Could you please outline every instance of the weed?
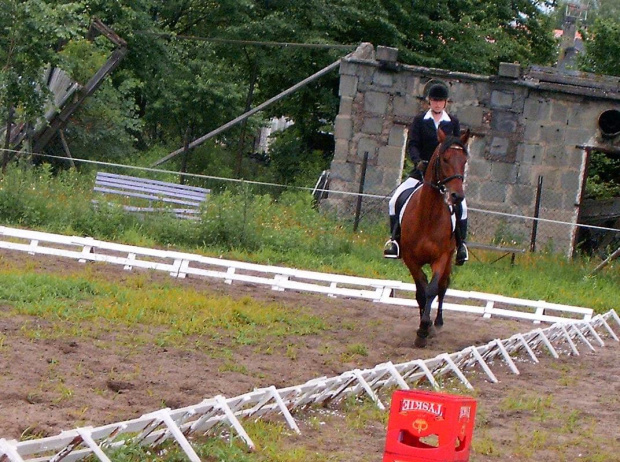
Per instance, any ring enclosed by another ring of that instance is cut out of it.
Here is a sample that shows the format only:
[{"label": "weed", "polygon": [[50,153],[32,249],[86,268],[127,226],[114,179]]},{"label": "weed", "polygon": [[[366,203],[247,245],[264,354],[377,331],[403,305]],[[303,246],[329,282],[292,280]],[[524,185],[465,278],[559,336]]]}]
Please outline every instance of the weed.
[{"label": "weed", "polygon": [[222,365],[218,367],[218,371],[221,372],[235,372],[245,375],[249,374],[246,366],[238,363],[227,361]]},{"label": "weed", "polygon": [[52,402],[55,404],[68,400],[73,397],[73,390],[65,385],[65,384],[61,382],[55,387],[55,391],[58,395]]},{"label": "weed", "polygon": [[[48,165],[37,168],[9,168],[3,178],[3,187],[0,191],[0,218],[5,225],[16,225],[48,231],[92,236],[99,239],[149,247],[170,246],[182,251],[226,256],[259,263],[280,264],[299,268],[386,279],[411,280],[404,265],[393,265],[382,258],[381,247],[386,231],[384,221],[368,220],[353,234],[349,224],[312,207],[311,196],[305,192],[287,192],[275,199],[253,190],[249,185],[212,195],[200,221],[176,220],[163,216],[141,217],[123,212],[122,208],[106,207],[91,208],[92,177],[72,171],[54,175]],[[616,296],[620,273],[613,271],[601,272],[593,278],[584,279],[596,263],[586,258],[575,258],[569,261],[560,255],[539,253],[520,256],[517,266],[503,261],[490,265],[484,262],[472,261],[454,273],[451,287],[495,293],[498,286],[507,295],[594,308],[598,312],[606,312],[611,307],[619,307]],[[505,223],[496,230],[495,242],[516,245],[525,239]],[[0,300],[8,300],[3,292],[7,289],[26,298],[28,291],[21,292],[12,280],[10,284],[0,284]],[[91,309],[80,310],[56,308],[60,316],[93,314]],[[129,280],[128,288],[141,288],[145,281],[144,277]],[[144,315],[138,310],[126,314]],[[36,314],[36,307],[31,307],[31,314]],[[42,295],[34,291],[32,297]]]},{"label": "weed", "polygon": [[293,361],[297,359],[297,355],[298,347],[296,344],[288,344],[286,348],[286,356]]},{"label": "weed", "polygon": [[492,438],[484,431],[480,432],[476,432],[476,435],[471,444],[472,452],[477,454],[481,454],[487,456],[501,457],[502,455]]},{"label": "weed", "polygon": [[353,344],[347,346],[345,351],[342,355],[344,361],[348,361],[352,360],[356,356],[368,356],[368,351],[367,346],[362,344],[357,343]]},{"label": "weed", "polygon": [[553,399],[549,396],[542,398],[539,396],[529,396],[526,394],[518,393],[520,394],[513,393],[507,397],[502,401],[501,408],[510,411],[526,411],[534,413],[541,416],[547,415],[548,411],[553,407],[552,403]]},{"label": "weed", "polygon": [[374,425],[378,426],[382,428],[387,425],[388,413],[378,407],[377,403],[366,397],[362,398],[350,395],[343,402],[343,408],[346,412],[345,417],[347,424],[351,429],[356,430],[367,428]]},{"label": "weed", "polygon": [[579,411],[573,410],[568,413],[568,415],[564,414],[564,423],[562,429],[562,431],[573,433],[580,430],[579,419],[580,421],[581,414]]}]

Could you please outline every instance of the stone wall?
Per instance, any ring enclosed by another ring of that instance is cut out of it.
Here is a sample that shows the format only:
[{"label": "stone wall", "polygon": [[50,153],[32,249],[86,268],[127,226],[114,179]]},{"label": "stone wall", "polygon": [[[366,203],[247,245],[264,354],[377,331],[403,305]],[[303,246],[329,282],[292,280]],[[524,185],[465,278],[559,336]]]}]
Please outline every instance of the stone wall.
[{"label": "stone wall", "polygon": [[[449,110],[459,118],[463,128],[471,129],[473,136],[470,142],[465,188],[470,210],[470,227],[477,242],[489,242],[502,233],[525,246],[529,243],[533,220],[513,219],[512,215],[533,217],[538,187],[541,182],[540,217],[550,221],[538,229],[537,242],[553,242],[554,249],[572,252],[576,227],[553,223],[557,221],[577,223],[589,151],[593,149],[620,153],[620,137],[600,130],[599,117],[605,111],[620,122],[620,79],[574,72],[558,74],[555,69],[536,67],[522,69],[518,64],[501,64],[498,76],[485,76],[403,65],[397,62],[397,50],[364,44],[342,62],[340,68],[340,110],[335,122],[335,153],[330,172],[330,194],[324,205],[343,213],[351,213],[355,204],[355,196],[338,194],[334,191],[358,192],[364,155],[368,153],[363,193],[387,197],[400,182],[403,174],[408,125],[419,110],[426,109],[423,97],[425,85],[431,80],[441,80],[451,88]],[[497,225],[490,228],[488,218],[482,211],[494,211]],[[366,204],[382,200],[364,198]],[[381,208],[387,212],[387,200]]]}]

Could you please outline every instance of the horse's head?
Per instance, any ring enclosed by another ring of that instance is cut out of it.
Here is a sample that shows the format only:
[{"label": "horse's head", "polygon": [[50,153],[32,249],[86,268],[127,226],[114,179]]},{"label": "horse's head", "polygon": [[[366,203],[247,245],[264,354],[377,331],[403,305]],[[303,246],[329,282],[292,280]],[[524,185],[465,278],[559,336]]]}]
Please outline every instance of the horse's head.
[{"label": "horse's head", "polygon": [[464,170],[468,155],[466,145],[471,131],[468,130],[459,137],[451,136],[446,136],[443,131],[439,128],[438,135],[439,144],[429,162],[424,181],[445,196],[446,201],[453,205],[461,202],[464,198],[463,182],[464,178]]}]

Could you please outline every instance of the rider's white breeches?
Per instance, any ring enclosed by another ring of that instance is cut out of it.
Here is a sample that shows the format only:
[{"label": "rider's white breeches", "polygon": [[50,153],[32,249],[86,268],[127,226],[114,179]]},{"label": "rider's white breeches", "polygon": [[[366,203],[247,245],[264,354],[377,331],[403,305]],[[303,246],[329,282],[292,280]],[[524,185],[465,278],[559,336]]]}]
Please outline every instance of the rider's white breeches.
[{"label": "rider's white breeches", "polygon": [[[395,207],[398,198],[403,191],[407,189],[414,188],[420,181],[416,179],[409,176],[406,180],[397,187],[389,201],[388,206],[389,215],[396,215]],[[467,206],[466,199],[463,199],[462,204],[462,214],[461,219],[467,219]]]}]

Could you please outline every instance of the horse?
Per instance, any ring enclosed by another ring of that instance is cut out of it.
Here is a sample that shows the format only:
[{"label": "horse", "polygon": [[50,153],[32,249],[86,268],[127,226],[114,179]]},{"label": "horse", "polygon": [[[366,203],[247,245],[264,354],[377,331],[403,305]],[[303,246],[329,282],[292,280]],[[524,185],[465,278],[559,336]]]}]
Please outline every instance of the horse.
[{"label": "horse", "polygon": [[[459,137],[445,135],[442,130],[438,130],[439,143],[428,163],[422,185],[411,197],[403,213],[401,228],[401,252],[403,261],[411,273],[416,285],[416,298],[420,311],[420,323],[414,345],[419,348],[426,346],[428,337],[443,326],[442,308],[444,297],[449,285],[453,256],[456,246],[452,223],[454,209],[464,198],[463,184],[465,167],[468,155],[466,145],[470,134],[469,129]],[[431,321],[431,305],[438,296],[438,309],[433,328]],[[423,269],[424,265],[430,265],[432,276],[430,283]]]}]

